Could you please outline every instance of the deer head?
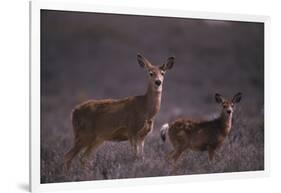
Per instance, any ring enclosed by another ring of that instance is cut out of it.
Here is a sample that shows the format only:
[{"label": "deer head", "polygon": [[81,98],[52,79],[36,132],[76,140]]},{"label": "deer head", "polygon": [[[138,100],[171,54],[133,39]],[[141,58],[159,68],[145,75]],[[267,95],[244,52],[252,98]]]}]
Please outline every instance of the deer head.
[{"label": "deer head", "polygon": [[222,105],[222,114],[226,117],[231,117],[233,113],[235,104],[240,102],[242,98],[242,92],[241,94],[240,92],[233,96],[234,97],[230,100],[227,100],[223,98],[220,94],[216,93],[215,96],[215,98],[216,102]]},{"label": "deer head", "polygon": [[149,84],[153,90],[153,91],[160,92],[162,91],[162,87],[164,78],[166,71],[172,68],[174,63],[174,57],[169,57],[167,61],[167,62],[160,66],[151,64],[146,58],[139,54],[138,53],[137,58],[138,62],[141,67],[146,69],[148,75],[149,83]]}]

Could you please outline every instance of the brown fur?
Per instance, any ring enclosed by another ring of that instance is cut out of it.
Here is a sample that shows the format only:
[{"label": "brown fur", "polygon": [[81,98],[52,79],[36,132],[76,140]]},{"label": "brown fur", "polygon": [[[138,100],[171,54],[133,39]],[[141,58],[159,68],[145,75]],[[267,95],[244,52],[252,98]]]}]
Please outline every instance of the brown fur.
[{"label": "brown fur", "polygon": [[[233,105],[241,100],[241,93],[237,93],[232,100],[228,101],[223,99],[217,102],[221,103],[223,107],[220,116],[216,119],[204,121],[198,121],[182,118],[178,119],[173,122],[169,124],[168,131],[168,135],[174,149],[167,157],[175,163],[183,152],[188,149],[196,151],[208,151],[209,156],[209,160],[212,160],[214,156],[215,150],[221,146],[228,135],[230,131],[232,125],[232,121]],[[165,131],[161,130],[162,139],[165,135]],[[230,110],[230,113],[226,112]]]},{"label": "brown fur", "polygon": [[146,68],[149,73],[154,73],[153,76],[149,74],[149,83],[147,91],[144,95],[138,96],[134,96],[116,100],[114,99],[90,100],[82,103],[75,107],[72,113],[72,122],[75,138],[73,147],[66,154],[64,158],[65,165],[67,169],[69,168],[72,160],[82,149],[86,149],[82,155],[80,161],[84,164],[84,158],[88,157],[90,153],[105,141],[122,141],[129,140],[134,149],[134,150],[137,155],[143,151],[144,140],[148,133],[152,130],[155,116],[160,111],[162,84],[160,89],[154,82],[160,78],[163,82],[163,75],[160,75],[163,71],[171,68],[171,66],[162,65],[160,68],[151,64],[144,58],[138,54],[138,59],[141,66]]}]

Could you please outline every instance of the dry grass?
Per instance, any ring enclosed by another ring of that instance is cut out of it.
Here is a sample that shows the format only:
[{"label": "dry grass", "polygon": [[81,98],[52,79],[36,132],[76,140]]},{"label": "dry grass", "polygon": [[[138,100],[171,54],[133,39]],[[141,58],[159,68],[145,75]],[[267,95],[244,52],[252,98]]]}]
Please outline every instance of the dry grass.
[{"label": "dry grass", "polygon": [[[171,150],[171,146],[167,140],[164,144],[160,139],[159,130],[156,128],[152,134],[147,138],[145,148],[145,159],[143,160],[134,157],[132,150],[128,142],[114,143],[108,142],[104,144],[97,150],[96,154],[92,154],[89,160],[87,167],[82,167],[78,159],[73,162],[71,169],[67,172],[63,171],[63,156],[69,146],[71,139],[68,135],[60,135],[66,137],[59,137],[45,147],[44,144],[41,149],[42,153],[42,164],[41,171],[49,171],[42,174],[41,181],[44,183],[89,180],[116,179],[125,178],[148,177],[157,176],[178,175],[193,174],[216,173],[229,172],[248,171],[263,170],[264,166],[264,161],[263,128],[263,124],[250,124],[242,116],[243,112],[235,117],[233,128],[229,136],[222,147],[217,153],[214,160],[211,162],[208,161],[207,152],[196,152],[190,151],[184,153],[178,163],[176,172],[172,171],[172,167],[166,159],[167,153]],[[263,119],[262,113],[259,118]]]}]

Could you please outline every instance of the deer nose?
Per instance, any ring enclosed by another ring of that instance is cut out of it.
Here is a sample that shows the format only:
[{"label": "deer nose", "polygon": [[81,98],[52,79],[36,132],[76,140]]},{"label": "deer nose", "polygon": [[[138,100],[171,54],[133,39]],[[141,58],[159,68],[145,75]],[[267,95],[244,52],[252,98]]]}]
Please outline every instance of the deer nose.
[{"label": "deer nose", "polygon": [[230,114],[231,112],[231,110],[227,110],[227,113]]},{"label": "deer nose", "polygon": [[159,86],[161,85],[161,81],[160,80],[156,80],[155,83],[158,87]]}]

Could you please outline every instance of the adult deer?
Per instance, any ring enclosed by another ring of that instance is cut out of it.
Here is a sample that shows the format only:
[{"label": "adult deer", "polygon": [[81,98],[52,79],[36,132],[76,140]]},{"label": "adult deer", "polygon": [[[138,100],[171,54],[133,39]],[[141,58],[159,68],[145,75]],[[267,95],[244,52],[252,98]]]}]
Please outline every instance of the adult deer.
[{"label": "adult deer", "polygon": [[162,140],[165,141],[165,136],[168,131],[169,138],[173,146],[174,150],[168,155],[168,159],[172,160],[174,164],[183,152],[188,149],[198,151],[208,151],[209,160],[212,160],[214,156],[215,150],[221,146],[231,130],[233,113],[234,109],[234,105],[240,101],[242,97],[242,93],[237,93],[231,100],[227,100],[223,98],[220,94],[215,94],[215,99],[217,103],[221,104],[222,108],[220,116],[214,119],[205,121],[196,121],[184,118],[178,119],[171,123],[163,125],[160,131]]},{"label": "adult deer", "polygon": [[173,67],[174,61],[174,57],[169,57],[166,63],[160,66],[153,65],[145,58],[138,53],[137,60],[141,67],[146,69],[149,81],[146,93],[144,95],[136,96],[131,96],[123,99],[113,100],[115,99],[93,100],[87,101],[75,107],[72,113],[72,122],[74,133],[74,146],[68,151],[64,157],[64,164],[68,170],[74,157],[83,149],[85,149],[80,159],[81,163],[84,164],[86,159],[90,154],[94,150],[105,141],[123,141],[128,140],[133,147],[135,154],[138,156],[143,153],[144,141],[146,136],[153,128],[155,116],[160,110],[161,99],[163,83],[165,72]]}]

